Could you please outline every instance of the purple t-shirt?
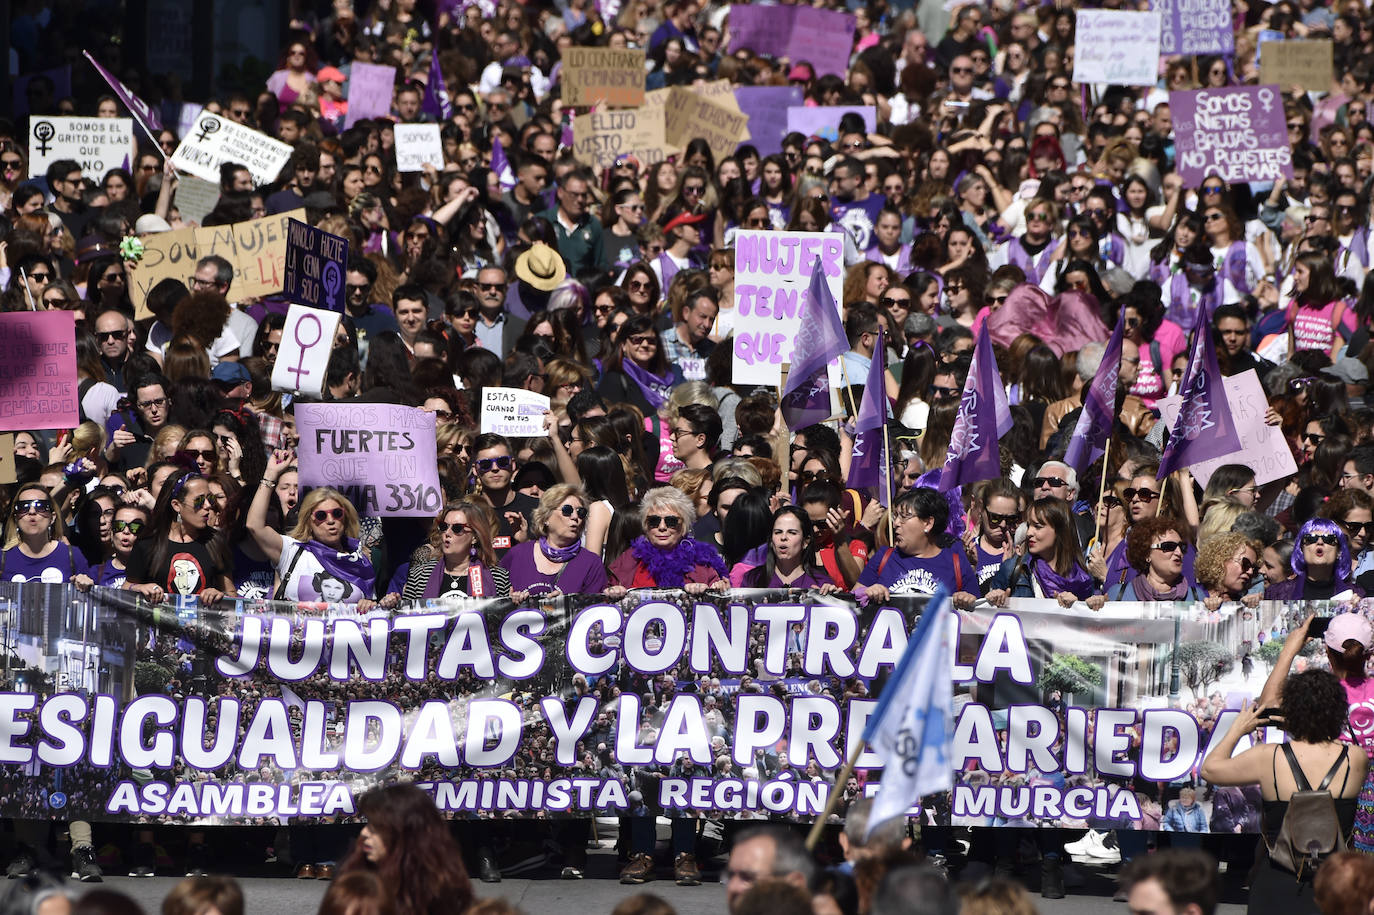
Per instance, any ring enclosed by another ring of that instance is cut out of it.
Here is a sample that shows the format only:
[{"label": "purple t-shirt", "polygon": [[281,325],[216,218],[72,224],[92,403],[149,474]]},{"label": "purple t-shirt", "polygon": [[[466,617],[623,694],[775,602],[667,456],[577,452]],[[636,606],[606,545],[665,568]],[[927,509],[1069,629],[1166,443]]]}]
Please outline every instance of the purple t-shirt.
[{"label": "purple t-shirt", "polygon": [[77,574],[91,575],[91,569],[80,550],[60,541],[54,550],[46,556],[35,559],[24,554],[18,545],[4,551],[3,563],[0,567],[0,579],[12,582],[28,582],[59,583],[70,581]]},{"label": "purple t-shirt", "polygon": [[556,590],[566,594],[575,593],[598,593],[606,589],[608,578],[604,564],[597,556],[588,550],[582,549],[564,566],[561,573],[547,574],[541,572],[536,565],[534,551],[539,548],[536,542],[531,541],[518,544],[508,551],[499,564],[509,572],[511,591],[528,591],[533,598]]},{"label": "purple t-shirt", "polygon": [[844,202],[837,200],[832,203],[831,216],[834,223],[849,233],[859,251],[865,251],[873,245],[873,230],[880,212],[886,204],[886,199],[883,195],[870,193],[864,200]]},{"label": "purple t-shirt", "polygon": [[950,592],[967,591],[977,587],[977,578],[961,547],[957,549],[944,549],[934,557],[928,559],[902,554],[899,550],[883,548],[876,551],[860,574],[858,581],[860,585],[884,584],[892,595],[928,595],[943,587]]},{"label": "purple t-shirt", "polygon": [[977,577],[980,588],[997,573],[1006,556],[999,552],[995,553],[985,551],[981,546],[981,537],[975,548],[977,553],[978,559]]}]

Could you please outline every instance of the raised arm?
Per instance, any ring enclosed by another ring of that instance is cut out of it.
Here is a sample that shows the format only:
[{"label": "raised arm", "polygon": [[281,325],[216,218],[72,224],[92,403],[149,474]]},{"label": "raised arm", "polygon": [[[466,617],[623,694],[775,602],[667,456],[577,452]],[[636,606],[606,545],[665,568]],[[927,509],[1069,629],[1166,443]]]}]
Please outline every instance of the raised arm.
[{"label": "raised arm", "polygon": [[267,515],[273,491],[281,473],[293,463],[294,455],[290,450],[276,450],[272,455],[251,502],[246,519],[246,527],[259,547],[274,565],[279,561],[284,543],[282,536],[267,523]]}]

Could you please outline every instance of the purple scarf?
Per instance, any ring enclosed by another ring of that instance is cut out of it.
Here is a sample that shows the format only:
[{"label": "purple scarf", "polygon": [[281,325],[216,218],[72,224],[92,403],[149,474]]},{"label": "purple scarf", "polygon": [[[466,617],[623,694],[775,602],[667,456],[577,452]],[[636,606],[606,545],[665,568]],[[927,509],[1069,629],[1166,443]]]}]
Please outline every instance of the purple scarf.
[{"label": "purple scarf", "polygon": [[545,536],[538,539],[538,547],[546,559],[555,563],[565,563],[570,561],[581,551],[582,546],[579,542],[575,542],[567,547],[559,548],[552,545]]},{"label": "purple scarf", "polygon": [[[376,574],[368,555],[360,550],[359,540],[344,538],[344,550],[334,549],[311,538],[300,545],[313,555],[323,569],[331,576],[356,588],[360,598],[372,598],[375,588]],[[350,591],[349,598],[354,596]]]},{"label": "purple scarf", "polygon": [[1094,588],[1094,583],[1090,574],[1083,568],[1075,563],[1067,576],[1063,576],[1056,572],[1051,564],[1040,558],[1035,558],[1032,568],[1033,574],[1040,584],[1047,597],[1053,598],[1066,590],[1082,600],[1092,595]]},{"label": "purple scarf", "polygon": [[1165,317],[1177,324],[1187,333],[1191,333],[1196,326],[1199,313],[1205,304],[1209,313],[1222,304],[1222,285],[1219,278],[1215,278],[1208,284],[1210,288],[1200,289],[1201,294],[1197,303],[1193,303],[1191,293],[1193,286],[1188,282],[1186,270],[1181,270],[1174,274],[1169,283],[1169,301]]},{"label": "purple scarf", "polygon": [[699,565],[707,565],[717,571],[722,578],[727,574],[724,562],[712,546],[691,538],[684,539],[671,551],[666,552],[650,544],[646,537],[640,535],[632,544],[631,551],[636,560],[648,570],[658,588],[682,588],[687,575]]},{"label": "purple scarf", "polygon": [[1157,591],[1149,585],[1146,574],[1140,573],[1130,583],[1129,590],[1135,595],[1135,599],[1145,601],[1172,601],[1181,600],[1187,597],[1189,592],[1189,585],[1186,577],[1182,578],[1176,586],[1164,592]]},{"label": "purple scarf", "polygon": [[649,405],[656,410],[661,409],[667,401],[672,385],[672,373],[660,377],[641,367],[631,359],[627,357],[622,360],[621,370],[638,386]]}]

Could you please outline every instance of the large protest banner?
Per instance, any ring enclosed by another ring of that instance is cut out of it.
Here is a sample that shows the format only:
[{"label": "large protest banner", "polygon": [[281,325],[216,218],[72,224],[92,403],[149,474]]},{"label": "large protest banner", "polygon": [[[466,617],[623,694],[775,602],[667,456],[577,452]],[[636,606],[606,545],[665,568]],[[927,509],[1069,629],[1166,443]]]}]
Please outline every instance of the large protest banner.
[{"label": "large protest banner", "polygon": [[1235,43],[1230,0],[1151,0],[1150,9],[1161,13],[1161,38],[1159,52],[1163,56],[1210,54],[1235,54]]},{"label": "large protest banner", "polygon": [[1302,40],[1261,41],[1259,47],[1261,83],[1285,87],[1296,86],[1308,91],[1325,92],[1330,87],[1333,77],[1334,44],[1331,38]]},{"label": "large protest banner", "polygon": [[578,161],[601,168],[609,168],[619,156],[633,156],[645,167],[662,161],[676,151],[666,140],[663,108],[646,106],[641,108],[603,111],[577,116],[574,120],[573,134],[575,139],[573,150]]},{"label": "large protest banner", "polygon": [[69,311],[0,313],[0,431],[11,431],[73,428],[79,423],[78,392],[74,313]]},{"label": "large protest banner", "polygon": [[613,107],[637,107],[643,103],[645,92],[645,54],[642,50],[584,47],[570,47],[563,53],[561,77],[564,104],[579,107],[597,105]]},{"label": "large protest banner", "polygon": [[433,517],[445,499],[438,478],[434,413],[392,404],[327,404],[298,404],[295,417],[301,441],[298,446],[299,482],[302,490],[326,485],[342,492],[353,502],[361,515],[403,517]]},{"label": "large protest banner", "polygon": [[174,166],[208,181],[220,181],[219,167],[225,163],[239,163],[247,168],[258,185],[268,184],[276,180],[292,154],[292,147],[267,135],[215,114],[202,112],[192,129],[185,133],[171,160]]},{"label": "large protest banner", "polygon": [[731,7],[728,23],[731,51],[747,48],[759,54],[775,57],[786,57],[794,63],[805,61],[812,65],[817,76],[829,74],[844,75],[848,70],[856,19],[851,13],[798,6],[749,6],[737,4]]},{"label": "large protest banner", "polygon": [[[924,597],[896,597],[881,607],[794,591],[740,591],[692,598],[681,591],[636,591],[614,602],[600,595],[562,595],[519,605],[506,600],[429,600],[391,610],[247,600],[149,606],[131,592],[97,587],[87,596],[66,585],[2,583],[0,596],[12,610],[0,719],[23,726],[4,729],[0,756],[0,816],[231,825],[274,816],[309,825],[330,816],[353,820],[358,795],[397,778],[418,782],[448,817],[525,817],[613,815],[628,812],[636,789],[653,815],[812,819],[825,807],[836,771],[851,754],[924,607]],[[960,614],[952,688],[957,716],[951,757],[958,774],[953,793],[928,797],[925,815],[937,822],[972,825],[1151,829],[1230,721],[1239,702],[1258,693],[1263,677],[1243,678],[1241,657],[1266,659],[1299,610],[1288,605],[1112,603],[1092,614],[1040,600],[1015,600],[1006,610],[985,606]],[[1217,832],[1258,831],[1259,793],[1234,789]],[[836,810],[877,789],[878,760],[866,751]],[[1223,797],[1202,802],[1220,815]]]},{"label": "large protest banner", "polygon": [[1076,13],[1076,33],[1073,81],[1081,84],[1154,85],[1157,78],[1161,36],[1160,15],[1158,11],[1138,12],[1078,9]]},{"label": "large protest banner", "polygon": [[[1291,450],[1280,426],[1269,426],[1264,420],[1269,403],[1255,370],[1251,370],[1224,379],[1228,408],[1240,439],[1241,447],[1238,451],[1189,466],[1189,470],[1202,486],[1206,486],[1216,468],[1225,464],[1241,464],[1254,470],[1257,484],[1262,485],[1298,472]],[[1172,395],[1157,401],[1167,428],[1173,428],[1183,402],[1182,396]]]},{"label": "large protest banner", "polygon": [[133,144],[133,118],[93,118],[46,116],[31,119],[29,127],[29,177],[42,177],[51,163],[63,159],[75,160],[85,176],[99,182],[110,169],[128,167]]},{"label": "large protest banner", "polygon": [[735,291],[736,323],[732,374],[738,383],[778,385],[784,363],[789,363],[815,260],[820,256],[829,289],[837,304],[843,301],[844,241],[842,234],[748,230],[739,230],[735,242]]},{"label": "large protest banner", "polygon": [[1214,175],[1229,183],[1275,180],[1280,177],[1292,180],[1291,148],[1287,138],[1282,94],[1276,86],[1265,85],[1169,92],[1169,99],[1173,116],[1178,171],[1187,187],[1198,187],[1206,177]]}]

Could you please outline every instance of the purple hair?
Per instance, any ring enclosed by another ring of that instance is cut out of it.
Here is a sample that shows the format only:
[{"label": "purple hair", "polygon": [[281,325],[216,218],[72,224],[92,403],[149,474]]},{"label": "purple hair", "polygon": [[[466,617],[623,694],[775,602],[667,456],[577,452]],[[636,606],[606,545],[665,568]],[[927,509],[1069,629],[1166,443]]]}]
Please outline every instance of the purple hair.
[{"label": "purple hair", "polygon": [[1351,560],[1349,542],[1344,530],[1333,520],[1321,518],[1312,518],[1299,529],[1291,559],[1292,570],[1298,577],[1298,587],[1295,593],[1301,594],[1306,582],[1307,565],[1302,549],[1303,538],[1309,535],[1334,535],[1337,539],[1338,553],[1333,575],[1337,594],[1351,584]]}]

